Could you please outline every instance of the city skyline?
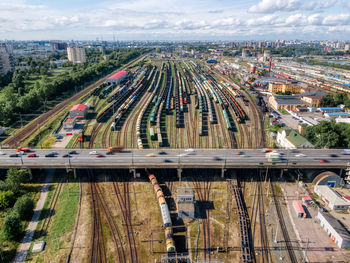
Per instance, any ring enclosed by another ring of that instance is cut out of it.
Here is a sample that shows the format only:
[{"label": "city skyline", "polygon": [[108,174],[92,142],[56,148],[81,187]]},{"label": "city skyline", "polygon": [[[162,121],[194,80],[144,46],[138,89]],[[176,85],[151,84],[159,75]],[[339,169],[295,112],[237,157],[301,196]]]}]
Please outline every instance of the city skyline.
[{"label": "city skyline", "polygon": [[294,0],[277,1],[267,0],[229,1],[214,1],[210,0],[200,1],[175,1],[171,0],[163,1],[155,0],[147,1],[84,1],[80,0],[72,2],[67,0],[46,2],[42,0],[15,0],[10,3],[0,3],[0,40],[46,40],[53,39],[92,40],[97,38],[105,40],[137,40],[233,40],[267,40],[286,39],[319,40],[323,39],[336,40],[348,40],[350,31],[350,3],[340,0],[318,1]]}]

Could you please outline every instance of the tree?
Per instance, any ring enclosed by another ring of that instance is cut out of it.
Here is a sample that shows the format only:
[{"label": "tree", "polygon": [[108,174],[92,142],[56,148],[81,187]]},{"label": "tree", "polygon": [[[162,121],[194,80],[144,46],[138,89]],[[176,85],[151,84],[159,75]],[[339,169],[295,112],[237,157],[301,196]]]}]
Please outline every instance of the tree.
[{"label": "tree", "polygon": [[13,192],[14,193],[18,193],[20,189],[20,185],[23,181],[24,182],[28,181],[29,176],[29,172],[27,170],[11,168],[7,172],[6,180],[5,181],[7,188]]},{"label": "tree", "polygon": [[19,215],[22,220],[30,219],[32,215],[34,207],[34,202],[31,197],[24,195],[26,196],[20,196],[22,197],[18,198],[14,206],[14,211]]},{"label": "tree", "polygon": [[18,214],[16,213],[10,213],[5,219],[1,230],[2,234],[2,237],[6,240],[15,240],[19,235],[22,231],[22,226],[20,218]]},{"label": "tree", "polygon": [[0,209],[3,209],[8,207],[13,203],[14,199],[14,194],[13,192],[8,190],[9,191],[0,191]]},{"label": "tree", "polygon": [[320,105],[324,107],[334,107],[336,104],[333,96],[331,95],[323,97],[322,98],[320,102]]}]

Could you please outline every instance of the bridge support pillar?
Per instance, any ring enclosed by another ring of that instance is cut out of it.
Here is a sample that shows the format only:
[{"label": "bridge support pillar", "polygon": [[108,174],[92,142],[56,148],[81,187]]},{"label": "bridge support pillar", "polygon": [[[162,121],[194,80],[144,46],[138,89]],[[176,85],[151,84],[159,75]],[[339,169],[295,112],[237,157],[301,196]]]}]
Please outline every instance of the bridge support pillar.
[{"label": "bridge support pillar", "polygon": [[77,175],[76,168],[73,168],[73,171],[74,179],[77,179]]},{"label": "bridge support pillar", "polygon": [[133,168],[129,168],[129,172],[132,173],[133,173],[133,177],[136,178],[136,170],[134,166]]},{"label": "bridge support pillar", "polygon": [[182,168],[181,167],[177,167],[179,168],[177,169],[179,181],[183,180],[182,179]]},{"label": "bridge support pillar", "polygon": [[31,182],[33,178],[32,169],[31,168],[27,168],[27,169],[29,173],[29,176]]},{"label": "bridge support pillar", "polygon": [[225,176],[226,169],[224,168],[222,168],[221,171],[221,178],[224,178]]}]

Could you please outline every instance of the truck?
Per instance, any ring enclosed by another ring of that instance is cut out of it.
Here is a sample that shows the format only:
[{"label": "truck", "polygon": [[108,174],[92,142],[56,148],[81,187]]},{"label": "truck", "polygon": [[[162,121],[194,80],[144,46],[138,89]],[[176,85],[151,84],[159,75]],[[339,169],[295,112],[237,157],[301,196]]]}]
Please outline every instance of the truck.
[{"label": "truck", "polygon": [[117,147],[108,147],[108,152],[112,152],[111,153],[115,152],[119,152],[124,148],[120,146],[115,146]]},{"label": "truck", "polygon": [[24,152],[30,152],[31,151],[29,147],[17,147],[17,150],[15,151],[19,152],[23,151]]}]

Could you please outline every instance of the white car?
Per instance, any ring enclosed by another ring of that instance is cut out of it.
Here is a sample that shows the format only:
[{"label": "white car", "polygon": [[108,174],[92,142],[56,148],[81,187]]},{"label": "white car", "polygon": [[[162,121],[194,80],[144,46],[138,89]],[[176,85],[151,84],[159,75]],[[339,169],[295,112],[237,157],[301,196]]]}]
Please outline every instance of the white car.
[{"label": "white car", "polygon": [[0,155],[6,155],[6,153],[4,152],[0,152]]},{"label": "white car", "polygon": [[190,148],[191,149],[185,149],[185,152],[194,152],[194,149]]},{"label": "white car", "polygon": [[184,157],[188,155],[183,153],[181,154],[176,155],[179,157]]},{"label": "white car", "polygon": [[300,154],[296,154],[295,157],[306,157],[306,155],[301,153]]},{"label": "white car", "polygon": [[96,151],[92,151],[88,153],[91,155],[95,155],[100,154]]},{"label": "white car", "polygon": [[340,153],[343,155],[350,155],[350,150],[349,149],[345,149]]}]

